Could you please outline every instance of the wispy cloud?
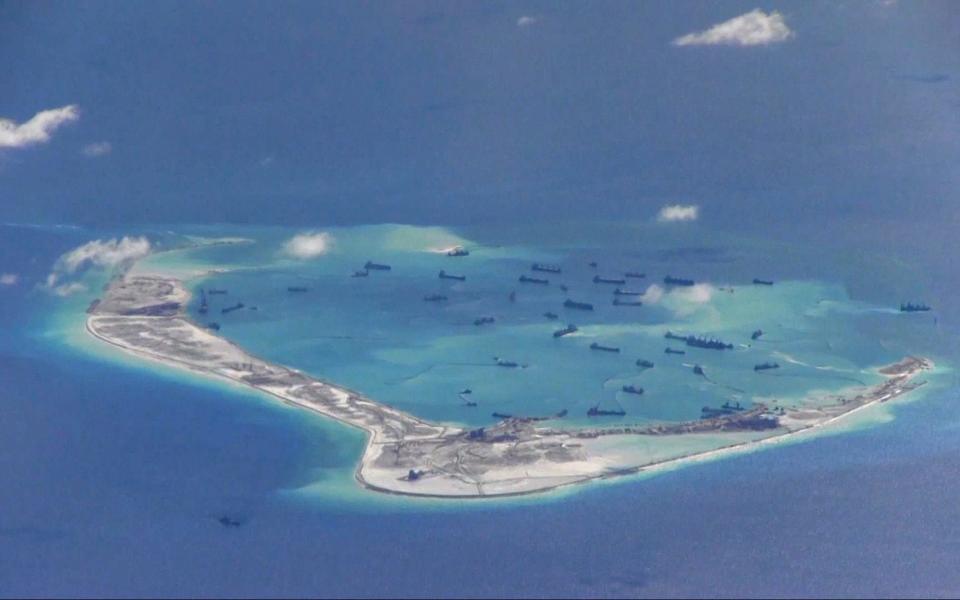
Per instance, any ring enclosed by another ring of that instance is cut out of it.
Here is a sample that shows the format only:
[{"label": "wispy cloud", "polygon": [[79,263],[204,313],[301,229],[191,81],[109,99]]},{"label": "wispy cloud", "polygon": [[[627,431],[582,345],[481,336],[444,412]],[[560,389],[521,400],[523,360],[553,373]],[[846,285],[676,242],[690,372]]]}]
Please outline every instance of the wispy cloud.
[{"label": "wispy cloud", "polygon": [[755,10],[715,25],[706,30],[692,33],[676,38],[672,43],[677,46],[712,45],[756,46],[784,42],[795,36],[794,32],[788,27],[782,14],[776,11],[766,13],[759,9]]},{"label": "wispy cloud", "polygon": [[535,24],[539,21],[538,17],[527,15],[525,15],[518,18],[516,25],[521,28],[529,27]]},{"label": "wispy cloud", "polygon": [[96,142],[85,145],[82,149],[82,155],[92,158],[103,156],[110,153],[112,150],[112,145],[106,141],[99,142]]},{"label": "wispy cloud", "polygon": [[305,232],[294,236],[285,243],[283,247],[283,252],[292,257],[300,259],[310,259],[327,253],[333,245],[333,237],[329,234],[325,232]]},{"label": "wispy cloud", "polygon": [[660,222],[672,222],[693,221],[698,219],[699,215],[699,207],[695,205],[668,205],[661,208],[656,219]]},{"label": "wispy cloud", "polygon": [[70,105],[59,108],[41,111],[24,123],[19,124],[10,119],[0,118],[0,148],[19,148],[49,142],[52,133],[62,126],[79,118],[79,108],[75,105]]},{"label": "wispy cloud", "polygon": [[4,273],[0,275],[0,285],[7,286],[12,286],[16,285],[19,281],[19,275],[12,273]]},{"label": "wispy cloud", "polygon": [[107,269],[127,266],[150,253],[151,245],[146,237],[125,237],[118,239],[94,240],[80,246],[60,256],[46,279],[46,287],[58,295],[64,296],[86,289],[81,283],[72,281],[64,282],[64,280],[90,269]]}]

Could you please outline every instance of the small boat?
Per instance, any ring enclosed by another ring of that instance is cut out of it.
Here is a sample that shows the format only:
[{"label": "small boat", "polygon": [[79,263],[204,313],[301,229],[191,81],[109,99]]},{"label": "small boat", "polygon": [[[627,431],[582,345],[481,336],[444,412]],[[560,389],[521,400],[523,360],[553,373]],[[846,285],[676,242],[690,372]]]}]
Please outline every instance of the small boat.
[{"label": "small boat", "polygon": [[617,284],[621,285],[626,283],[626,280],[621,278],[614,278],[602,277],[597,275],[592,278],[593,283],[598,284]]},{"label": "small boat", "polygon": [[474,320],[474,326],[481,326],[487,324],[491,324],[495,322],[495,317],[481,317]]},{"label": "small boat", "polygon": [[562,272],[561,267],[557,265],[539,263],[535,263],[530,267],[534,271],[544,272],[558,274]]},{"label": "small boat", "polygon": [[616,353],[620,353],[620,348],[616,347],[602,345],[596,342],[595,342],[590,345],[590,349],[593,350],[607,352]]},{"label": "small boat", "polygon": [[352,275],[353,278],[359,278],[368,277],[369,275],[369,271],[367,270],[358,270],[360,271],[355,271]]},{"label": "small boat", "polygon": [[591,311],[595,309],[592,304],[584,302],[579,302],[568,299],[564,302],[563,306],[568,309],[587,310]]},{"label": "small boat", "polygon": [[705,373],[703,369],[700,365],[695,365],[692,369],[693,373],[700,376],[705,376]]},{"label": "small boat", "polygon": [[587,414],[589,416],[625,416],[626,412],[615,398],[613,400],[614,406],[611,407],[601,408],[602,400],[588,409]]},{"label": "small boat", "polygon": [[642,395],[644,393],[644,389],[641,387],[637,387],[633,385],[624,385],[621,389],[622,392],[627,393],[638,395]]},{"label": "small boat", "polygon": [[519,278],[519,282],[523,283],[527,283],[545,285],[549,285],[549,280],[541,278],[530,277],[526,275],[521,275]]},{"label": "small boat", "polygon": [[239,310],[246,306],[241,302],[239,302],[235,305],[230,307],[226,307],[221,310],[221,314],[227,314],[234,311]]},{"label": "small boat", "polygon": [[543,313],[543,316],[550,320],[556,320],[560,317],[555,313],[551,312],[547,312]]},{"label": "small boat", "polygon": [[691,279],[680,278],[667,275],[663,280],[666,285],[683,286],[691,286],[695,285],[695,281]]},{"label": "small boat", "polygon": [[466,277],[463,275],[459,275],[449,274],[442,270],[438,273],[438,278],[443,279],[462,281],[466,281]]}]

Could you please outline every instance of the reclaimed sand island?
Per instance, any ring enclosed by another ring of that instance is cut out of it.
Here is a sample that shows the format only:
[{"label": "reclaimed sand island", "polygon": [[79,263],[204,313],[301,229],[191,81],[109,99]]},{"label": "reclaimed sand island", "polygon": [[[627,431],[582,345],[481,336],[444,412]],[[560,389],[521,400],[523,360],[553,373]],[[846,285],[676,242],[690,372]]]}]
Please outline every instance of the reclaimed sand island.
[{"label": "reclaimed sand island", "polygon": [[876,386],[858,388],[813,407],[769,407],[763,403],[738,413],[688,422],[571,429],[541,427],[543,418],[509,418],[489,428],[471,429],[432,423],[369,399],[358,393],[286,367],[262,360],[187,318],[185,310],[191,294],[178,279],[163,276],[130,274],[116,278],[88,310],[87,331],[98,339],[136,355],[240,383],[268,393],[292,405],[302,407],[364,430],[369,438],[355,477],[365,487],[384,492],[420,496],[472,498],[524,494],[701,459],[783,439],[827,424],[873,404],[888,401],[923,384],[912,380],[917,374],[934,366],[927,358],[908,357],[879,371],[887,379]]}]

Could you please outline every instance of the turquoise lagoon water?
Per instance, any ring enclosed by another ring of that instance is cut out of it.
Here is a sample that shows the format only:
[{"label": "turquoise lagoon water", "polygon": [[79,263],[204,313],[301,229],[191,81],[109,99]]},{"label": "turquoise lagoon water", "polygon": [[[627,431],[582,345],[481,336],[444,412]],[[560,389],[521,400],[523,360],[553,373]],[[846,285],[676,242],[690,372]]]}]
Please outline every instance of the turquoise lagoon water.
[{"label": "turquoise lagoon water", "polygon": [[[621,399],[632,420],[693,418],[701,406],[729,399],[799,398],[811,390],[835,390],[873,377],[869,370],[909,353],[930,355],[942,366],[921,394],[856,420],[840,433],[644,477],[627,478],[547,495],[491,502],[423,501],[365,492],[351,478],[364,441],[362,433],[241,388],[118,354],[84,336],[81,313],[109,274],[88,275],[89,292],[61,300],[36,289],[59,254],[90,239],[128,232],[4,227],[5,267],[21,274],[21,282],[0,294],[2,401],[0,464],[7,485],[0,486],[0,590],[6,595],[390,595],[565,596],[855,594],[918,592],[948,594],[960,585],[952,565],[960,445],[950,329],[936,320],[944,314],[902,315],[889,309],[903,300],[929,298],[917,265],[852,257],[836,260],[829,250],[684,230],[666,235],[649,225],[598,224],[551,231],[442,230],[386,226],[329,230],[336,242],[328,256],[293,262],[279,252],[292,230],[253,228],[152,228],[147,231],[161,248],[181,244],[183,235],[249,237],[254,243],[157,254],[139,267],[176,270],[185,275],[215,267],[235,270],[189,281],[191,286],[227,287],[229,295],[214,302],[243,301],[259,309],[216,316],[225,335],[264,357],[295,366],[429,418],[472,424],[491,422],[494,409],[536,415],[568,407],[575,423],[592,402],[628,379],[648,389],[643,397]],[[735,289],[699,304],[672,298],[638,309],[609,307],[609,292],[593,287],[588,262],[596,259],[602,273],[644,269],[651,283],[667,272]],[[572,296],[597,302],[597,313],[576,320],[584,335],[555,341],[539,313],[558,308],[559,290],[521,289],[514,279],[535,259],[563,263]],[[738,347],[665,360],[662,332],[666,328],[720,336]],[[356,282],[347,275],[368,258],[394,264],[394,272]],[[423,250],[466,242],[472,256],[457,260]],[[467,285],[445,289],[435,275],[440,268],[468,275]],[[527,369],[513,371],[486,366],[496,354],[530,363]],[[623,345],[623,356],[599,355],[586,349],[590,340]],[[755,375],[751,365],[770,358],[782,364],[781,373]],[[479,407],[463,408],[455,393],[463,385],[474,389]],[[422,303],[422,295],[442,291],[452,298],[445,308]],[[480,331],[471,324],[477,314],[496,315],[497,325]],[[702,363],[714,384],[696,379],[683,364]],[[777,279],[772,289],[747,285],[754,276]],[[763,342],[744,347],[756,326],[768,332]],[[643,356],[657,367],[641,374],[632,363]],[[243,525],[226,529],[216,521],[225,514]],[[287,285],[307,285],[309,293],[290,294]]]},{"label": "turquoise lagoon water", "polygon": [[[189,274],[217,270],[188,280],[192,288],[223,288],[229,294],[210,296],[210,314],[191,313],[199,322],[218,321],[222,334],[263,357],[329,379],[426,418],[475,425],[494,423],[492,414],[551,415],[566,409],[570,415],[556,425],[696,419],[702,406],[734,402],[808,401],[821,394],[880,380],[872,370],[926,346],[937,331],[933,316],[900,314],[893,299],[887,306],[850,299],[842,283],[779,275],[790,269],[741,259],[765,251],[733,238],[709,245],[679,247],[675,238],[656,239],[656,228],[637,226],[633,242],[570,246],[542,237],[533,245],[516,238],[485,244],[481,233],[388,225],[329,230],[333,240],[329,253],[309,260],[290,259],[281,252],[290,230],[249,230],[237,233],[252,242],[155,255],[137,268]],[[647,293],[644,307],[612,306],[614,285],[592,283],[593,275],[620,275],[629,270],[647,273],[646,279],[629,279],[626,288]],[[666,332],[715,336],[736,346],[730,352],[690,348],[663,338]],[[545,286],[517,282],[534,261],[556,263],[564,269]],[[587,408],[598,403],[609,407],[618,403],[629,413],[623,418],[587,419]],[[394,269],[361,278],[349,277],[368,260],[390,263]],[[665,287],[664,274],[692,277],[702,284],[693,289]],[[594,303],[595,312],[564,309],[566,298]],[[566,323],[575,323],[580,331],[558,340],[551,334]],[[471,256],[451,258],[442,251],[457,244],[469,248]],[[589,350],[593,342],[621,348],[619,355]],[[756,373],[754,364],[778,361],[780,370]],[[464,282],[438,279],[439,270],[467,276]],[[496,367],[494,356],[522,364],[522,369]],[[622,393],[621,386],[631,384],[645,389],[643,396]],[[752,277],[777,278],[775,286],[751,285]],[[468,388],[478,407],[467,407],[458,394]],[[226,314],[218,309],[240,301],[249,308]],[[475,326],[475,318],[494,316],[494,325]],[[423,301],[431,293],[448,297],[442,304]],[[636,367],[637,358],[655,362],[653,370]],[[665,355],[667,346],[686,349],[686,355]],[[692,374],[695,363],[705,368],[706,379]],[[610,238],[599,224],[592,239]],[[288,286],[307,286],[306,293],[289,293]],[[765,334],[754,342],[749,335],[759,327]],[[548,310],[561,315],[557,322],[543,317]]]}]

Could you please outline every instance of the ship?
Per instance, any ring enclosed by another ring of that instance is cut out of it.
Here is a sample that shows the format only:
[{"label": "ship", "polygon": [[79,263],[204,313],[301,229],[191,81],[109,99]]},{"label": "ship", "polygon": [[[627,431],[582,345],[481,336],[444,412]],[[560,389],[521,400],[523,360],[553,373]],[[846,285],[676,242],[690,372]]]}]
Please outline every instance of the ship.
[{"label": "ship", "polygon": [[215,322],[209,322],[206,327],[211,330],[215,331],[219,331],[221,327],[219,323]]},{"label": "ship", "polygon": [[641,279],[646,277],[646,274],[637,272],[630,271],[623,274],[627,278],[632,278]]},{"label": "ship", "polygon": [[560,329],[553,332],[553,338],[560,338],[570,334],[574,333],[579,330],[575,325],[569,324],[564,328]]},{"label": "ship", "polygon": [[498,412],[493,412],[492,415],[493,418],[502,419],[508,419],[512,418],[512,415]]},{"label": "ship", "polygon": [[677,350],[669,347],[667,347],[664,352],[665,354],[669,354],[684,355],[685,351],[681,350]]},{"label": "ship", "polygon": [[637,387],[633,385],[624,385],[621,389],[622,392],[631,394],[640,395],[644,394],[644,389],[641,387]]},{"label": "ship", "polygon": [[619,287],[614,290],[614,295],[621,296],[639,296],[643,295],[643,292],[631,290],[624,289]]},{"label": "ship", "polygon": [[643,359],[638,359],[635,364],[639,367],[647,369],[652,368],[654,367],[654,363],[650,361]]},{"label": "ship", "polygon": [[602,345],[596,342],[590,344],[590,349],[594,350],[615,353],[620,353],[620,348],[616,347]]},{"label": "ship", "polygon": [[555,313],[551,312],[547,312],[543,313],[543,316],[550,320],[556,320],[560,317]]},{"label": "ship", "polygon": [[486,324],[491,324],[495,322],[495,317],[481,317],[474,320],[474,326],[480,326]]},{"label": "ship", "polygon": [[666,285],[683,286],[691,286],[695,285],[695,281],[691,279],[679,278],[668,275],[663,280]]},{"label": "ship", "polygon": [[625,416],[626,412],[615,398],[613,400],[615,406],[607,408],[601,408],[599,402],[588,409],[587,415],[592,417],[597,416]]},{"label": "ship", "polygon": [[449,274],[442,270],[438,273],[438,278],[443,279],[462,281],[466,281],[466,277],[463,275],[459,275]]},{"label": "ship", "polygon": [[598,267],[598,263],[595,261],[591,261],[588,265],[592,268],[596,268]]},{"label": "ship", "polygon": [[549,285],[549,280],[545,279],[532,277],[525,275],[521,275],[519,278],[519,282],[524,283],[528,283],[545,285]]},{"label": "ship", "polygon": [[368,277],[369,275],[369,271],[365,270],[361,270],[355,271],[352,275],[353,278],[359,278]]},{"label": "ship", "polygon": [[777,369],[781,366],[775,362],[763,362],[765,363],[758,364],[754,366],[754,370],[757,371],[768,370],[773,369]]},{"label": "ship", "polygon": [[288,286],[287,290],[290,292],[300,293],[307,292],[308,288],[307,287],[297,286]]},{"label": "ship", "polygon": [[626,283],[626,280],[621,278],[614,278],[602,277],[598,275],[594,275],[592,282],[596,284],[617,284],[621,285]]},{"label": "ship", "polygon": [[206,314],[208,311],[208,306],[207,297],[205,291],[201,288],[200,293],[201,291],[201,303],[198,312],[201,314]]},{"label": "ship", "polygon": [[687,336],[683,336],[675,334],[668,330],[664,337],[670,339],[684,341],[688,346],[707,349],[724,350],[732,349],[733,345],[714,338],[709,338],[691,335]]},{"label": "ship", "polygon": [[756,340],[760,338],[763,334],[764,332],[760,329],[756,329],[751,335],[751,340]]},{"label": "ship", "polygon": [[539,263],[535,263],[530,267],[534,271],[544,272],[558,274],[562,272],[561,267],[557,265]]},{"label": "ship", "polygon": [[584,302],[579,302],[568,299],[564,302],[563,306],[569,309],[586,310],[591,311],[595,309],[592,304]]},{"label": "ship", "polygon": [[461,246],[459,246],[452,249],[447,252],[447,256],[454,257],[460,257],[467,256],[471,253]]},{"label": "ship", "polygon": [[506,360],[498,357],[494,357],[495,362],[496,366],[508,368],[516,368],[520,366],[518,362]]},{"label": "ship", "polygon": [[364,269],[368,271],[374,270],[377,271],[389,271],[393,268],[389,265],[377,263],[371,261],[367,261],[364,266]]},{"label": "ship", "polygon": [[212,295],[225,295],[229,292],[225,289],[214,289],[212,288],[207,290],[207,294]]},{"label": "ship", "polygon": [[720,408],[716,408],[704,406],[701,410],[701,414],[702,418],[710,418],[729,415],[745,410],[745,408],[741,406],[739,402],[732,404],[727,400]]},{"label": "ship", "polygon": [[568,286],[564,284],[560,284],[559,287],[560,290],[564,292],[568,292],[569,290]]},{"label": "ship", "polygon": [[237,304],[231,307],[227,307],[222,309],[221,312],[223,314],[227,314],[234,311],[244,308],[245,305],[242,302],[238,302]]},{"label": "ship", "polygon": [[638,307],[643,305],[643,302],[639,300],[624,300],[616,296],[611,303],[615,306],[631,306]]},{"label": "ship", "polygon": [[769,280],[764,280],[756,278],[753,279],[753,284],[758,285],[762,285],[771,286],[775,283],[774,282]]},{"label": "ship", "polygon": [[701,365],[700,367],[698,364],[693,366],[692,371],[695,375],[702,376],[706,377],[706,375]]},{"label": "ship", "polygon": [[447,296],[440,294],[433,294],[424,297],[423,300],[427,302],[440,302],[448,300]]},{"label": "ship", "polygon": [[921,303],[916,304],[908,302],[906,303],[901,303],[900,308],[900,312],[924,312],[932,310],[928,305]]}]

